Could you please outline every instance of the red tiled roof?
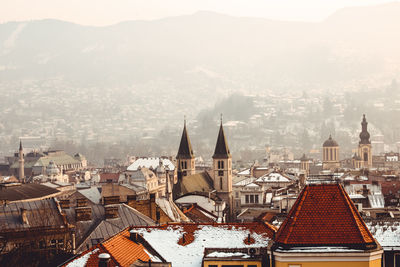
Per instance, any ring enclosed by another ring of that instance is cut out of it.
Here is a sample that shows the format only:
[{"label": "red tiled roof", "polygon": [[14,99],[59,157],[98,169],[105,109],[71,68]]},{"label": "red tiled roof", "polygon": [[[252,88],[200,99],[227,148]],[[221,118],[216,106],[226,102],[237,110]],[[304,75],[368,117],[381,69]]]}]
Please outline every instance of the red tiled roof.
[{"label": "red tiled roof", "polygon": [[118,173],[101,173],[100,176],[100,183],[105,183],[109,181],[107,180],[111,180],[113,183],[117,183],[119,179],[120,174]]},{"label": "red tiled roof", "polygon": [[367,249],[376,247],[376,243],[372,235],[369,231],[353,203],[341,185],[337,184],[322,184],[318,185],[306,185],[283,223],[279,229],[276,236],[276,244],[284,247],[299,246],[343,246]]},{"label": "red tiled roof", "polygon": [[379,183],[381,184],[382,194],[385,196],[395,194],[399,192],[400,190],[400,181],[387,181]]},{"label": "red tiled roof", "polygon": [[216,221],[217,220],[217,216],[214,215],[203,209],[199,206],[196,204],[192,204],[192,206],[184,212],[185,215],[193,221],[199,223],[211,223]]}]

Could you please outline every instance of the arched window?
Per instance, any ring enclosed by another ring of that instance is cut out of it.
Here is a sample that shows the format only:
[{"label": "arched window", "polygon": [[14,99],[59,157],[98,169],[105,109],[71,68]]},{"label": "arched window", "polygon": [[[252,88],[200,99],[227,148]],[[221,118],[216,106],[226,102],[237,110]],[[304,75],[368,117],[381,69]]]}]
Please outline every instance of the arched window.
[{"label": "arched window", "polygon": [[223,188],[223,181],[221,176],[220,178],[220,190],[224,189]]},{"label": "arched window", "polygon": [[368,153],[366,152],[364,152],[364,161],[368,161]]}]

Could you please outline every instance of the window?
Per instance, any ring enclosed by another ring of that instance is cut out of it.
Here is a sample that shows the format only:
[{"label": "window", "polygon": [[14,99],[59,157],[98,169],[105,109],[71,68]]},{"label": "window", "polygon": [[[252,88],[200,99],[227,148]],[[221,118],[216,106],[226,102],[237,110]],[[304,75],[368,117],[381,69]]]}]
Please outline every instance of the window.
[{"label": "window", "polygon": [[235,192],[235,197],[238,198],[239,198],[239,192]]},{"label": "window", "polygon": [[224,171],[219,170],[218,172],[218,176],[223,176],[224,175]]},{"label": "window", "polygon": [[247,265],[247,267],[257,267],[257,265],[252,265],[254,264],[250,265]]},{"label": "window", "polygon": [[257,195],[255,195],[255,203],[259,203],[259,196]]},{"label": "window", "polygon": [[368,161],[368,153],[366,152],[364,152],[364,161]]},{"label": "window", "polygon": [[245,198],[245,203],[248,204],[249,202],[249,195],[246,195]]},{"label": "window", "polygon": [[224,161],[218,161],[218,169],[224,169]]},{"label": "window", "polygon": [[250,203],[254,203],[254,195],[250,195]]},{"label": "window", "polygon": [[220,178],[220,190],[224,189],[223,188],[223,181],[221,176]]},{"label": "window", "polygon": [[187,162],[185,160],[184,164],[184,168],[187,169]]},{"label": "window", "polygon": [[218,267],[218,265],[208,265],[208,267]]}]

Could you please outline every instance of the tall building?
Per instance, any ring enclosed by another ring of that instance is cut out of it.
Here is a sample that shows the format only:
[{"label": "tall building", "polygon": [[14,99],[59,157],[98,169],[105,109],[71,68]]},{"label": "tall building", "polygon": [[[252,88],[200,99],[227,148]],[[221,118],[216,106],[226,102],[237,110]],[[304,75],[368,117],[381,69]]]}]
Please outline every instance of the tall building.
[{"label": "tall building", "polygon": [[20,141],[19,154],[19,161],[18,159],[19,165],[19,173],[18,177],[20,181],[24,181],[25,177],[24,170],[24,156],[23,152],[22,141]]},{"label": "tall building", "polygon": [[364,169],[365,168],[371,168],[372,166],[372,153],[371,148],[370,135],[367,129],[368,122],[366,120],[365,114],[363,114],[363,118],[361,123],[362,129],[362,130],[359,136],[360,138],[358,149],[358,153],[362,160]]},{"label": "tall building", "polygon": [[194,155],[191,144],[189,136],[187,132],[186,123],[186,119],[184,122],[184,126],[181,139],[179,148],[178,153],[176,157],[177,161],[177,164],[178,178],[180,178],[191,175],[195,174],[195,164]]},{"label": "tall building", "polygon": [[323,143],[323,169],[326,170],[334,170],[340,167],[339,152],[339,146],[337,142],[333,139],[331,135],[330,135],[328,139]]},{"label": "tall building", "polygon": [[233,202],[232,193],[232,159],[225,136],[221,118],[221,122],[218,136],[215,148],[214,155],[212,156],[213,160],[213,174],[214,188],[216,191],[218,196],[226,202],[229,206],[232,213]]}]

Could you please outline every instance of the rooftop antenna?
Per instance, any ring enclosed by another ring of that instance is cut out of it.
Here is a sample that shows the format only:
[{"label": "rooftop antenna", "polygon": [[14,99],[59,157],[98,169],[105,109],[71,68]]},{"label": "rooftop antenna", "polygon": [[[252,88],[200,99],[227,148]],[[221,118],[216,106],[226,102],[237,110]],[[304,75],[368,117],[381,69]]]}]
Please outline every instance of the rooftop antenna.
[{"label": "rooftop antenna", "polygon": [[220,120],[222,126],[223,115],[224,114],[220,113]]}]

